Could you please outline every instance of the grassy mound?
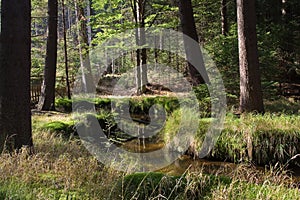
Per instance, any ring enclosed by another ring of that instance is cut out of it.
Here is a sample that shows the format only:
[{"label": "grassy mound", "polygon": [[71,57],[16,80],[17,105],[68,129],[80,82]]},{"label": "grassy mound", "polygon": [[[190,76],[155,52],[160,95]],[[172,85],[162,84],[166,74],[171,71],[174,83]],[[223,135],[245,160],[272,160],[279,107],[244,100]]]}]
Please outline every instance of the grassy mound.
[{"label": "grassy mound", "polygon": [[[250,114],[244,115],[239,118],[229,113],[225,121],[225,126],[212,151],[208,158],[220,160],[225,160],[234,162],[251,161],[259,165],[265,165],[274,164],[278,162],[282,164],[289,162],[292,157],[300,153],[300,116],[296,115],[275,115],[271,114],[259,115],[254,115]],[[180,124],[182,115],[184,115],[184,119],[192,119],[192,113],[178,111],[173,113],[166,123],[164,130],[162,134],[166,141],[175,136],[182,127],[185,126],[189,127],[189,124]],[[204,118],[200,120],[198,131],[195,136],[196,140],[196,147],[193,147],[191,154],[197,155],[210,124],[210,118]]]}]

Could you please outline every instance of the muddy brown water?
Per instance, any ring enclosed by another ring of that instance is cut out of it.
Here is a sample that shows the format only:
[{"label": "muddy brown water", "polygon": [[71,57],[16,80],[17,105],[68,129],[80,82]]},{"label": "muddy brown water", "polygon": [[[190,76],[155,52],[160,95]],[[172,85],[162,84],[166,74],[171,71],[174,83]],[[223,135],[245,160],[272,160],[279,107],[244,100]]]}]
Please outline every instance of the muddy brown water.
[{"label": "muddy brown water", "polygon": [[[179,176],[187,172],[187,170],[194,172],[199,171],[203,173],[218,175],[232,176],[243,164],[238,164],[227,162],[217,161],[213,161],[205,159],[195,159],[190,156],[186,155],[182,155],[171,164],[157,171],[162,172],[169,175]],[[157,142],[153,141],[149,141],[141,139],[137,139],[130,141],[123,144],[121,147],[129,151],[143,153],[154,151],[163,148],[165,144],[161,141]],[[296,183],[300,183],[300,167],[292,167],[294,168],[288,169],[289,173]],[[264,173],[267,169],[263,167],[259,166],[251,166],[251,170],[258,173]],[[241,170],[248,170],[245,168]]]}]

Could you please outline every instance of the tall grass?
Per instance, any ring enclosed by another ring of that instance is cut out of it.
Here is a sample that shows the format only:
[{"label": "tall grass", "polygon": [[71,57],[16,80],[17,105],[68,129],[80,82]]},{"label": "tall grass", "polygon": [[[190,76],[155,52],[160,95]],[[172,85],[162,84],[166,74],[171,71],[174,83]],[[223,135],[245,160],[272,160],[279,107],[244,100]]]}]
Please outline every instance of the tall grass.
[{"label": "tall grass", "polygon": [[[285,199],[300,199],[299,180],[292,179],[283,168],[272,168],[266,171],[257,169],[250,165],[241,164],[230,172],[225,174],[219,171],[214,174],[206,174],[204,169],[198,166],[190,167],[180,176],[173,176],[160,173],[144,173],[132,174],[131,167],[125,172],[114,171],[113,166],[105,166],[97,161],[84,147],[79,139],[73,138],[67,140],[57,134],[52,134],[40,128],[46,123],[60,119],[64,121],[72,120],[69,116],[54,114],[50,116],[44,115],[33,115],[34,129],[33,137],[35,145],[35,154],[29,156],[26,150],[19,153],[5,154],[0,155],[0,199],[26,200],[39,199],[97,199],[101,200],[108,199],[185,199]],[[275,115],[270,114],[263,117],[259,116],[249,115],[238,118],[232,115],[227,116],[226,129],[230,129],[236,136],[230,135],[222,139],[221,144],[232,143],[227,148],[236,145],[236,152],[247,146],[244,136],[237,133],[252,132],[254,137],[258,130],[268,131],[270,127],[276,130],[283,130],[286,135],[299,135],[299,116]],[[203,119],[200,125],[200,131],[205,131],[206,125],[209,124],[209,119]],[[172,125],[166,125],[168,134],[172,134]],[[176,118],[172,118],[172,123],[176,123]],[[246,145],[239,147],[238,143]],[[223,148],[222,145],[216,148]]]},{"label": "tall grass", "polygon": [[[299,143],[300,139],[300,116],[298,115],[275,114],[267,113],[263,115],[247,114],[242,115],[239,117],[233,114],[229,113],[226,117],[224,128],[221,133],[212,152],[208,157],[214,159],[232,161],[232,162],[251,161],[259,165],[263,165],[276,164],[277,161],[283,164],[287,163],[291,158],[300,153],[300,147]],[[171,117],[167,121],[162,134],[167,142],[170,138],[175,137],[181,128],[182,115],[185,117],[183,121],[196,122],[190,119],[196,118],[192,112],[186,112],[178,110],[172,113]],[[197,155],[202,144],[203,139],[210,125],[210,118],[203,118],[199,120],[199,125],[197,133],[194,134],[195,136],[194,146],[190,149],[192,155]],[[183,125],[191,127],[189,123]]]}]

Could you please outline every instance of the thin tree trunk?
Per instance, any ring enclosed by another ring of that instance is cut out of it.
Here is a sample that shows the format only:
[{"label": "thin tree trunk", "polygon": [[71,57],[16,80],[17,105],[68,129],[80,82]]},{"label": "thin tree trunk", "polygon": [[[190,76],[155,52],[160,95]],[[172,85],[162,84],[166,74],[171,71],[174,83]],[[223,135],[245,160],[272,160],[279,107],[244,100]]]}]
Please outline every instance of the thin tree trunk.
[{"label": "thin tree trunk", "polygon": [[[147,69],[147,50],[146,48],[142,48],[141,53],[141,81],[142,79],[141,86],[141,91],[143,94],[146,90],[146,85],[148,84]],[[146,44],[145,29],[145,24],[144,19],[142,19],[141,24],[141,33],[140,37],[141,45],[145,45]],[[143,16],[142,16],[143,18],[145,17]]]},{"label": "thin tree trunk", "polygon": [[90,64],[89,53],[89,49],[87,31],[86,20],[84,10],[84,1],[79,0],[75,0],[75,10],[77,18],[77,24],[78,40],[80,59],[80,65],[82,80],[82,89],[81,87],[82,92],[89,93],[94,93],[95,91],[95,87]]},{"label": "thin tree trunk", "polygon": [[88,43],[89,47],[91,45],[92,37],[92,28],[90,24],[91,10],[91,4],[90,0],[86,0],[87,2],[87,7],[86,5],[87,13],[87,31],[88,39]]},{"label": "thin tree trunk", "polygon": [[226,36],[228,33],[228,27],[227,12],[227,0],[221,0],[221,25],[222,35]]},{"label": "thin tree trunk", "polygon": [[72,32],[72,11],[71,13],[70,8],[68,8],[67,11],[68,27],[70,35]]},{"label": "thin tree trunk", "polygon": [[[141,55],[141,49],[137,49],[136,52],[136,64],[137,62],[136,71],[136,79],[137,93],[138,95],[142,93],[141,90],[142,92],[141,86],[142,88],[141,73],[141,57],[140,59]],[[139,40],[139,30],[137,27],[136,32],[136,42],[139,46],[140,41]]]},{"label": "thin tree trunk", "polygon": [[33,151],[31,119],[30,96],[30,74],[31,60],[30,56],[31,48],[31,11],[30,0],[1,0],[1,24],[0,47],[0,153],[5,148],[10,151],[24,147],[23,146],[29,147]]},{"label": "thin tree trunk", "polygon": [[158,60],[158,54],[159,52],[158,51],[159,45],[157,41],[157,37],[155,34],[155,40],[154,38],[155,44],[154,54],[154,58],[155,70],[157,68]]},{"label": "thin tree trunk", "polygon": [[257,44],[256,25],[255,2],[254,0],[237,0],[237,17],[238,29],[239,51],[240,73],[240,112],[250,112],[254,111],[262,113],[264,110],[262,94],[260,75],[259,65]]},{"label": "thin tree trunk", "polygon": [[[146,43],[145,32],[145,20],[144,22],[145,14],[145,0],[133,0],[132,4],[132,8],[135,20],[136,25],[137,25],[135,38],[136,36],[136,43],[138,46],[142,46]],[[147,65],[146,67],[147,61],[147,50],[144,48],[140,49],[137,49],[136,52],[136,63],[137,61],[136,77],[137,93],[138,95],[143,94],[146,90],[146,84],[148,84],[147,71]]]},{"label": "thin tree trunk", "polygon": [[[205,67],[202,54],[200,47],[198,43],[199,41],[196,29],[195,22],[193,14],[193,10],[191,0],[179,0],[179,8],[181,24],[183,33],[193,39],[196,42],[190,43],[184,36],[184,44],[187,58],[188,62],[188,70],[189,76],[193,85],[197,85],[203,83],[208,83],[209,81],[207,73]],[[200,75],[199,71],[203,72]]]},{"label": "thin tree trunk", "polygon": [[58,28],[57,30],[58,22],[58,5],[57,0],[50,1],[50,0],[48,2],[48,32],[47,45],[45,65],[44,72],[44,77],[41,91],[41,95],[38,107],[39,110],[55,110],[55,85],[56,75],[57,53],[57,38]]},{"label": "thin tree trunk", "polygon": [[62,0],[62,7],[63,23],[63,30],[64,46],[64,57],[65,67],[66,79],[67,93],[68,99],[72,99],[71,98],[70,83],[69,78],[68,59],[68,55],[67,44],[67,39],[66,34],[67,36],[66,29],[66,23],[65,19],[66,21],[65,12],[65,5],[64,0]]}]

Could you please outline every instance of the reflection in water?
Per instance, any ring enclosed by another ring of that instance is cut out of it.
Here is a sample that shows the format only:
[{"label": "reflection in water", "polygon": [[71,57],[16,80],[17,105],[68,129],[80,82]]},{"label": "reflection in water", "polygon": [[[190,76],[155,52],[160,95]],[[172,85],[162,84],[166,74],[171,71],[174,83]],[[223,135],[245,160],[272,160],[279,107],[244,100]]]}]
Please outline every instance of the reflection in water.
[{"label": "reflection in water", "polygon": [[[158,171],[160,171],[172,175],[180,175],[184,173],[188,169],[197,171],[201,170],[206,173],[215,174],[227,174],[233,171],[236,167],[236,165],[232,163],[220,162],[215,162],[209,161],[202,159],[193,159],[189,156],[183,155],[172,163],[172,164]],[[157,142],[157,141],[146,138],[138,138],[133,140],[132,140],[123,144],[122,147],[128,151],[134,152],[145,153],[155,151],[160,149],[164,147],[165,143],[162,141]]]},{"label": "reflection in water", "polygon": [[160,142],[155,141],[155,139],[147,138],[138,138],[127,142],[122,145],[122,148],[126,149],[127,151],[139,153],[143,153],[152,152],[160,149],[164,147],[165,146],[164,142],[160,141]]},{"label": "reflection in water", "polygon": [[[203,159],[194,159],[187,155],[182,155],[170,165],[163,168],[157,171],[170,175],[177,176],[184,174],[187,170],[196,172],[200,172],[209,174],[230,176],[237,171],[240,166],[242,165],[226,162],[215,161],[211,161]],[[152,140],[148,138],[139,138],[125,143],[121,146],[128,151],[135,152],[145,153],[154,151],[162,148],[166,145],[163,141],[159,141]],[[293,177],[296,182],[300,182],[300,171],[299,167],[297,168],[290,169],[291,173]],[[260,173],[264,172],[266,168],[257,166],[252,166],[251,169]],[[243,169],[247,171],[247,168]]]},{"label": "reflection in water", "polygon": [[[159,171],[169,175],[180,175],[184,174],[187,170],[192,171],[196,171],[209,174],[230,176],[237,171],[240,166],[246,164],[237,164],[226,162],[211,161],[203,159],[194,159],[186,155],[182,155],[171,164],[157,171]],[[135,137],[122,143],[121,147],[127,151],[131,152],[140,153],[146,153],[151,152],[162,149],[166,146],[165,142],[160,138],[156,136],[148,137],[147,133],[147,125],[150,124],[151,118],[146,115],[131,115],[131,119],[135,122],[133,127],[128,126],[125,122],[123,125],[127,127],[127,130],[131,131],[136,133]],[[290,169],[291,173],[296,181],[300,183],[300,168],[298,167]],[[260,173],[264,172],[266,168],[257,166],[252,166],[251,169]],[[156,130],[160,130],[160,127],[164,120],[160,120],[154,128]]]}]

